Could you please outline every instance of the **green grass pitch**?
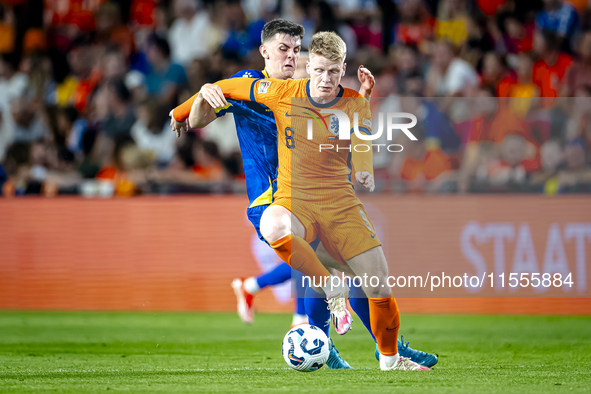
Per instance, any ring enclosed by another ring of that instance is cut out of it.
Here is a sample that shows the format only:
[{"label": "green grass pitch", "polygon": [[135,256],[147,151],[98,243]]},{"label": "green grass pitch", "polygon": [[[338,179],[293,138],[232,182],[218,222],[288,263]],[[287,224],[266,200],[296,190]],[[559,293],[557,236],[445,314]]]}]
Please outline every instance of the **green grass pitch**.
[{"label": "green grass pitch", "polygon": [[281,356],[281,340],[288,330],[291,316],[283,314],[257,314],[253,325],[243,325],[235,314],[116,312],[28,312],[0,311],[0,392],[94,392],[110,390],[133,392],[283,392],[422,393],[474,393],[489,392],[558,393],[591,391],[591,317],[523,316],[489,316],[403,315],[401,332],[413,347],[438,353],[440,362],[432,372],[381,372],[373,355],[374,343],[357,317],[351,331],[344,336],[333,335],[336,346],[356,370],[335,371],[324,367],[315,373],[300,373],[290,369]]}]

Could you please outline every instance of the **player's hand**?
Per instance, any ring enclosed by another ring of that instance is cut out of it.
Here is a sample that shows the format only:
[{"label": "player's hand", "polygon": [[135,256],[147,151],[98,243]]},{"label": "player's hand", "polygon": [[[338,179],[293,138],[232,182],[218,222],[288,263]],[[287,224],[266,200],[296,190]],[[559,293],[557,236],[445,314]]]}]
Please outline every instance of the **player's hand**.
[{"label": "player's hand", "polygon": [[227,102],[220,86],[213,84],[206,84],[202,86],[199,94],[203,99],[207,101],[210,106],[215,109],[226,106]]},{"label": "player's hand", "polygon": [[362,171],[364,172],[356,172],[355,175],[356,180],[362,185],[367,188],[371,192],[373,192],[375,188],[375,184],[373,175],[366,171]]},{"label": "player's hand", "polygon": [[358,78],[361,84],[361,88],[365,90],[367,94],[368,92],[370,95],[375,85],[375,78],[369,70],[362,65],[361,65],[358,70]]},{"label": "player's hand", "polygon": [[187,132],[188,130],[187,122],[180,122],[175,119],[173,115],[173,110],[171,110],[169,114],[171,118],[170,124],[173,131],[177,132],[176,133],[177,138],[180,137],[182,132]]}]

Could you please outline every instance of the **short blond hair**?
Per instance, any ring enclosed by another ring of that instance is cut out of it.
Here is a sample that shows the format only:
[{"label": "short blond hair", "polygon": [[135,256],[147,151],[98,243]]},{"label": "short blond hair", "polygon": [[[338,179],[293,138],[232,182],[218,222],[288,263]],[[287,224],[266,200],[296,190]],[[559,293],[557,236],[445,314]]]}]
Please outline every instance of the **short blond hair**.
[{"label": "short blond hair", "polygon": [[322,32],[318,32],[313,35],[308,50],[311,55],[320,55],[332,61],[344,61],[346,57],[346,44],[336,33],[324,31]]}]

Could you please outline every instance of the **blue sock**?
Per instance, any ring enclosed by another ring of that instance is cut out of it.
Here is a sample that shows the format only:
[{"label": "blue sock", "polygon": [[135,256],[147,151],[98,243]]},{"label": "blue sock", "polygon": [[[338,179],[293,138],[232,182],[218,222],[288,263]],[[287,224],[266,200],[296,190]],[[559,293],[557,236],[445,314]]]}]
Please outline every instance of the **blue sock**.
[{"label": "blue sock", "polygon": [[289,265],[285,263],[281,263],[276,267],[272,270],[266,273],[260,275],[255,278],[260,289],[262,289],[266,287],[280,284],[292,278],[292,270]]},{"label": "blue sock", "polygon": [[350,294],[351,298],[349,300],[351,306],[353,310],[359,317],[375,341],[375,337],[372,332],[371,328],[369,308],[368,298],[363,291],[362,287],[357,287],[350,283],[349,282],[350,290]]},{"label": "blue sock", "polygon": [[301,315],[306,315],[305,302],[305,289],[302,285],[303,274],[296,270],[292,270],[292,276],[293,280],[292,285],[292,292],[296,297],[294,304],[295,308],[294,313]]},{"label": "blue sock", "polygon": [[330,311],[328,310],[324,295],[317,292],[309,286],[306,288],[305,307],[306,313],[308,316],[309,324],[316,326],[323,330],[327,337],[329,336],[330,320]]}]

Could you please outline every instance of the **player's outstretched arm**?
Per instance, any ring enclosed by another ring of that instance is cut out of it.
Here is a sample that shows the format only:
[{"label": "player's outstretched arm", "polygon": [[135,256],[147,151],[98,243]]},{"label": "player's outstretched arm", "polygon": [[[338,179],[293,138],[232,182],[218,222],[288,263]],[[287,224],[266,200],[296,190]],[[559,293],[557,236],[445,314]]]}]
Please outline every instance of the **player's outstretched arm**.
[{"label": "player's outstretched arm", "polygon": [[369,101],[372,93],[372,91],[375,85],[375,79],[371,72],[366,68],[362,64],[358,70],[358,78],[361,84],[359,91],[359,93]]},{"label": "player's outstretched arm", "polygon": [[227,106],[227,102],[220,87],[213,84],[204,84],[200,90],[192,105],[188,119],[190,126],[196,128],[202,128],[214,121],[217,117],[215,108]]},{"label": "player's outstretched arm", "polygon": [[171,111],[169,115],[171,118],[171,126],[179,138],[183,131],[187,131],[189,125],[194,128],[202,128],[214,121],[217,117],[215,108],[227,106],[227,102],[219,86],[212,84],[205,84],[196,95],[193,96]]}]

